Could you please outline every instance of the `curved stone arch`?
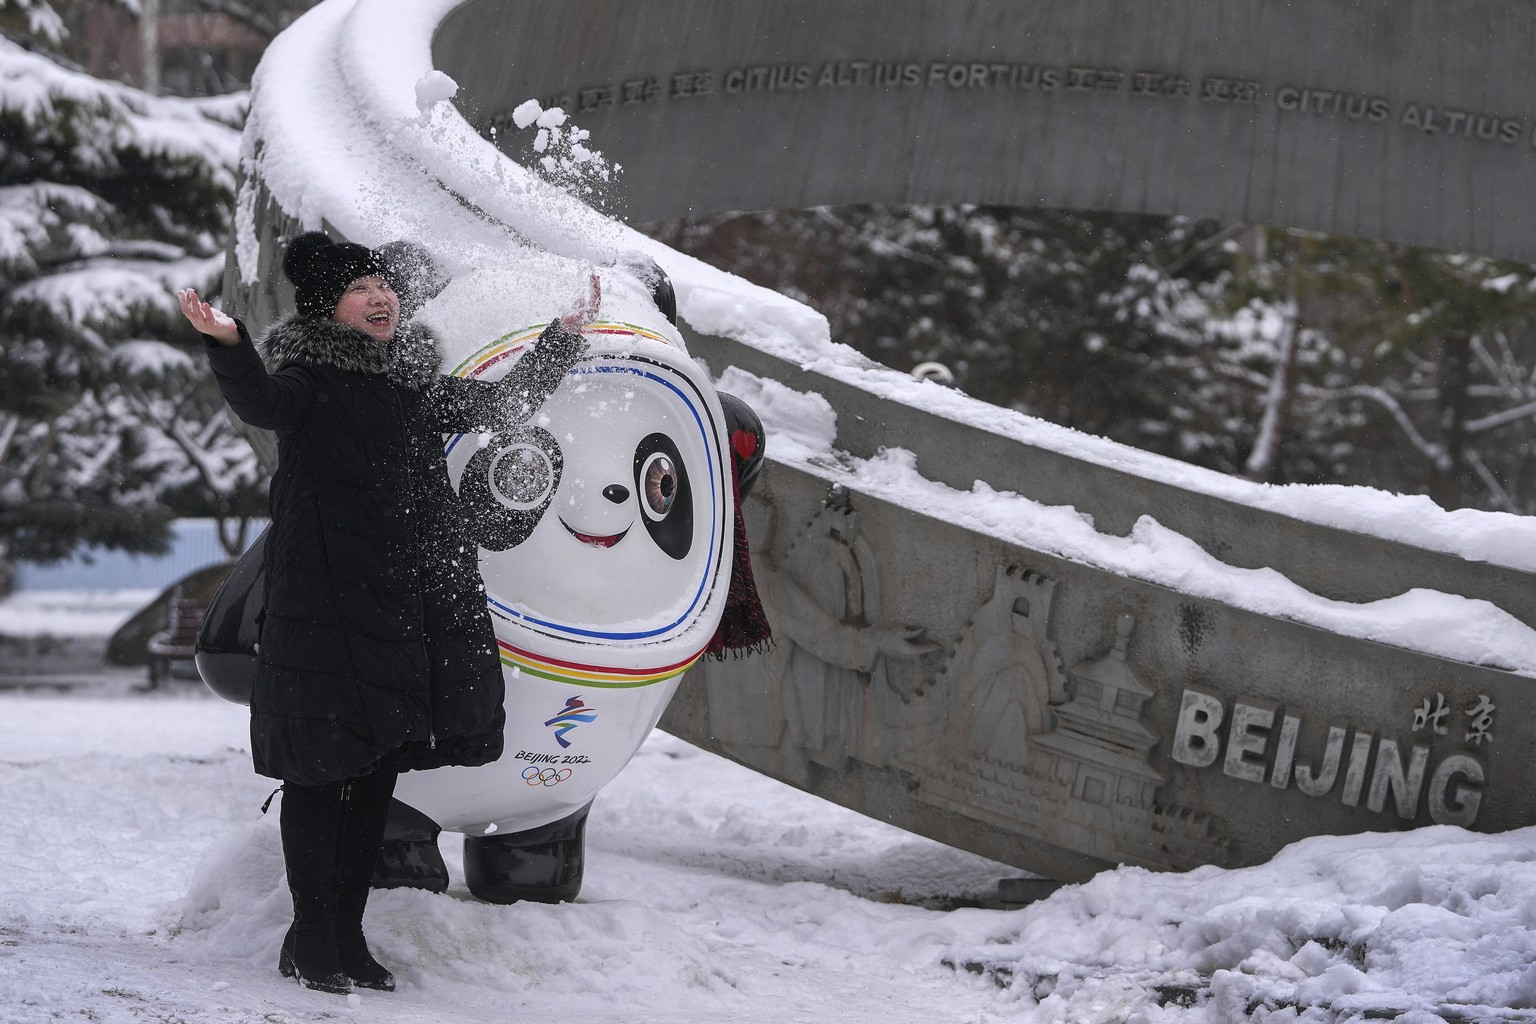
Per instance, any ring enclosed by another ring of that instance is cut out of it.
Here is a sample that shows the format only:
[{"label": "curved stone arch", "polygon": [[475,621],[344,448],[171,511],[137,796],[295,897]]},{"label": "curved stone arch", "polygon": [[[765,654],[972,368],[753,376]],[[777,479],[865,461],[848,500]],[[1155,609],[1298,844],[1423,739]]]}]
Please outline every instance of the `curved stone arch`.
[{"label": "curved stone arch", "polygon": [[608,157],[625,167],[622,216],[637,223],[722,211],[835,205],[968,202],[1187,215],[1230,223],[1259,223],[1536,261],[1536,210],[1525,199],[1536,165],[1536,13],[1516,0],[1000,0],[761,0],[733,5],[704,0],[562,0],[470,0],[445,19],[434,41],[434,64],[458,80],[467,117],[517,156],[530,136],[511,129],[511,110],[529,98],[566,108]]}]

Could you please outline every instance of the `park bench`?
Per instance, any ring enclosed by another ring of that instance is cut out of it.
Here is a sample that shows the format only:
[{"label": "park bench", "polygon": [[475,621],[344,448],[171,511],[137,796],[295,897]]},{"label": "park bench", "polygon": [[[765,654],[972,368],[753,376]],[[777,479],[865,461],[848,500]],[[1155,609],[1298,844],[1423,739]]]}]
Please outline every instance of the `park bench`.
[{"label": "park bench", "polygon": [[[192,666],[196,648],[197,634],[208,605],[206,601],[182,597],[179,593],[170,602],[167,627],[151,636],[146,646],[149,670],[149,688],[154,689],[173,676],[176,666]],[[196,678],[194,669],[190,677]]]}]

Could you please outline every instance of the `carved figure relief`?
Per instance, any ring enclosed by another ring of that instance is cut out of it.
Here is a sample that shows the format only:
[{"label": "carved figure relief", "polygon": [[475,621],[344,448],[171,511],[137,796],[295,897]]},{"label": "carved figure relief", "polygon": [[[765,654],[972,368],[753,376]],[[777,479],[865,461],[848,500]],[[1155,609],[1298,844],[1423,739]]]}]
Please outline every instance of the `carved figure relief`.
[{"label": "carved figure relief", "polygon": [[1055,581],[1031,571],[999,566],[996,571],[992,598],[978,609],[943,675],[947,678],[968,680],[967,688],[972,692],[973,723],[969,733],[969,749],[1005,758],[1015,756],[1025,737],[1042,733],[1048,728],[1048,706],[1066,700],[1065,679],[1056,648],[1048,633]]},{"label": "carved figure relief", "polygon": [[860,720],[886,695],[870,693],[878,688],[907,703],[923,693],[924,659],[938,649],[919,625],[891,623],[882,618],[878,559],[861,531],[859,514],[850,507],[845,492],[835,489],[777,563],[762,559],[754,569],[758,586],[775,633],[776,643],[765,656],[765,670],[785,695],[785,708],[790,740],[808,759],[833,768],[857,753],[864,738]]}]

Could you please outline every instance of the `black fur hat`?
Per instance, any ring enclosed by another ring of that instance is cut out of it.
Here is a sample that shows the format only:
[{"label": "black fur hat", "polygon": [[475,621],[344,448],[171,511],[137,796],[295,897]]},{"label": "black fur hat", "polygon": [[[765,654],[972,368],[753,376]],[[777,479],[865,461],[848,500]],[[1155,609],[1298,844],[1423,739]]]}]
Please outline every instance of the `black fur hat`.
[{"label": "black fur hat", "polygon": [[301,234],[290,240],[284,251],[282,266],[285,275],[295,287],[297,307],[301,314],[330,315],[348,285],[357,279],[368,276],[382,276],[382,267],[374,252],[359,244],[347,242],[335,243],[322,232],[314,231]]}]

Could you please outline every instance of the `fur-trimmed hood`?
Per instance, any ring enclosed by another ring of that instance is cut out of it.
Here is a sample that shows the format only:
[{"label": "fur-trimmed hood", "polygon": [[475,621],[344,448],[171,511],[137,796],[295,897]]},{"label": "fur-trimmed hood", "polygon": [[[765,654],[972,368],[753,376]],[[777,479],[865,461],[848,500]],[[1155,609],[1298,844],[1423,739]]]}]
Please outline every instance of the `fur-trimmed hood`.
[{"label": "fur-trimmed hood", "polygon": [[341,323],[329,316],[296,314],[275,323],[257,345],[271,366],[277,369],[290,364],[329,366],[345,371],[366,374],[387,374],[394,383],[416,390],[422,389],[440,373],[442,355],[438,341],[428,328],[414,321],[400,325],[391,341],[382,344],[362,331]]}]

